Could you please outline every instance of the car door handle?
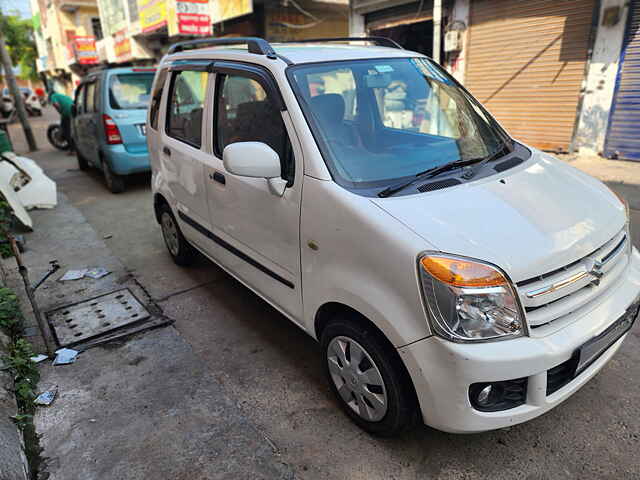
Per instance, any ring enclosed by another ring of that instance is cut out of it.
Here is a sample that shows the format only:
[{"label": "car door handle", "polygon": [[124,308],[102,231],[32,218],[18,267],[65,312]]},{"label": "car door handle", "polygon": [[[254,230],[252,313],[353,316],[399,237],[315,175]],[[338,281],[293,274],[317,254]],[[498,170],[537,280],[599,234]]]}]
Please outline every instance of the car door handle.
[{"label": "car door handle", "polygon": [[166,147],[163,147],[163,153],[168,156],[171,156],[171,151],[168,147],[164,146]]},{"label": "car door handle", "polygon": [[219,172],[216,172],[212,174],[208,174],[210,179],[215,181],[224,185],[226,184],[226,180],[224,175],[223,174]]}]

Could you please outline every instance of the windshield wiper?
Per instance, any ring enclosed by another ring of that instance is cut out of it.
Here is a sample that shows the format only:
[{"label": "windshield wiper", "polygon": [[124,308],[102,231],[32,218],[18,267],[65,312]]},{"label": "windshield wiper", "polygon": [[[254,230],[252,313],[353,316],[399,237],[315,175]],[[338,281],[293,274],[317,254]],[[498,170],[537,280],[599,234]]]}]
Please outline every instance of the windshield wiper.
[{"label": "windshield wiper", "polygon": [[434,167],[418,173],[412,179],[395,184],[385,188],[376,195],[382,199],[391,196],[418,181],[432,178],[444,172],[471,165],[478,164],[476,168],[467,173],[463,174],[463,178],[466,180],[473,178],[487,162],[494,160],[504,153],[510,153],[511,149],[506,142],[503,141],[500,148],[490,155],[483,157],[471,159],[460,159],[446,163],[440,166]]},{"label": "windshield wiper", "polygon": [[485,164],[498,158],[503,155],[506,155],[512,152],[512,150],[506,142],[501,141],[499,148],[491,154],[483,158],[477,159],[477,165],[473,168],[463,173],[462,177],[466,180],[470,180],[483,168]]},{"label": "windshield wiper", "polygon": [[400,191],[414,183],[420,180],[432,178],[442,173],[469,165],[473,163],[476,163],[482,159],[474,159],[468,160],[459,159],[436,167],[434,167],[418,173],[412,179],[394,184],[384,189],[377,194],[378,197],[385,198],[390,196]]}]

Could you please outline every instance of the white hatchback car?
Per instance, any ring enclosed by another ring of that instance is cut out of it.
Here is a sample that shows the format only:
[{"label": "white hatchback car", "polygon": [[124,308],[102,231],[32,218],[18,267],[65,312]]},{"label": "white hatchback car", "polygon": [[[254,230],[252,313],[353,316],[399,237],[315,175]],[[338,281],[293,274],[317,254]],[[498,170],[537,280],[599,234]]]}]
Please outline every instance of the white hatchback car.
[{"label": "white hatchback car", "polygon": [[350,40],[271,45],[260,38],[198,40],[174,45],[158,66],[147,123],[155,211],[169,251],[178,265],[187,264],[198,250],[242,282],[321,343],[327,378],[343,409],[363,429],[379,435],[393,435],[422,419],[426,424],[448,432],[477,432],[509,426],[532,419],[561,403],[597,373],[617,351],[637,316],[640,287],[640,255],[631,244],[626,203],[599,181],[546,154],[512,139],[467,91],[428,57],[402,49],[387,39]]}]

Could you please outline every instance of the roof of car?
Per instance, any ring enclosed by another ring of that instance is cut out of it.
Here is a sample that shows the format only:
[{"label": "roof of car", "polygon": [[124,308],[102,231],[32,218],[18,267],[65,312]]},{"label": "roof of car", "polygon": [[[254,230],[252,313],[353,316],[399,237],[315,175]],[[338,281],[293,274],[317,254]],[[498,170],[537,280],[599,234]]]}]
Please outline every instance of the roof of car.
[{"label": "roof of car", "polygon": [[[376,46],[369,46],[346,44],[320,43],[272,43],[271,45],[277,54],[286,61],[293,64],[313,63],[317,62],[380,58],[397,58],[422,57],[422,54],[404,49]],[[221,52],[238,54],[249,57],[253,57],[257,54],[249,53],[244,45],[235,45],[231,46],[218,46],[188,50],[170,55],[169,58],[187,58],[211,56]]]}]

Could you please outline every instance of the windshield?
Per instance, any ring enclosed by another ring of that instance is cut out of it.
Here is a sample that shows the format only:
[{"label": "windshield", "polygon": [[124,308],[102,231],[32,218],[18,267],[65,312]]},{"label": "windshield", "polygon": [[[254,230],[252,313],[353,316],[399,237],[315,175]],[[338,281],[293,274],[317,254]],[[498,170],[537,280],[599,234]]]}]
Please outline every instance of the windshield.
[{"label": "windshield", "polygon": [[109,84],[109,92],[110,104],[112,109],[147,109],[150,100],[151,88],[154,77],[154,73],[149,73],[139,74],[119,74],[111,76]]},{"label": "windshield", "polygon": [[290,68],[289,77],[334,178],[340,184],[358,187],[372,187],[403,178],[408,178],[426,170],[453,161],[478,159],[492,155],[502,150],[506,135],[474,99],[458,86],[450,76],[426,58],[403,58],[364,60],[305,65]]}]

